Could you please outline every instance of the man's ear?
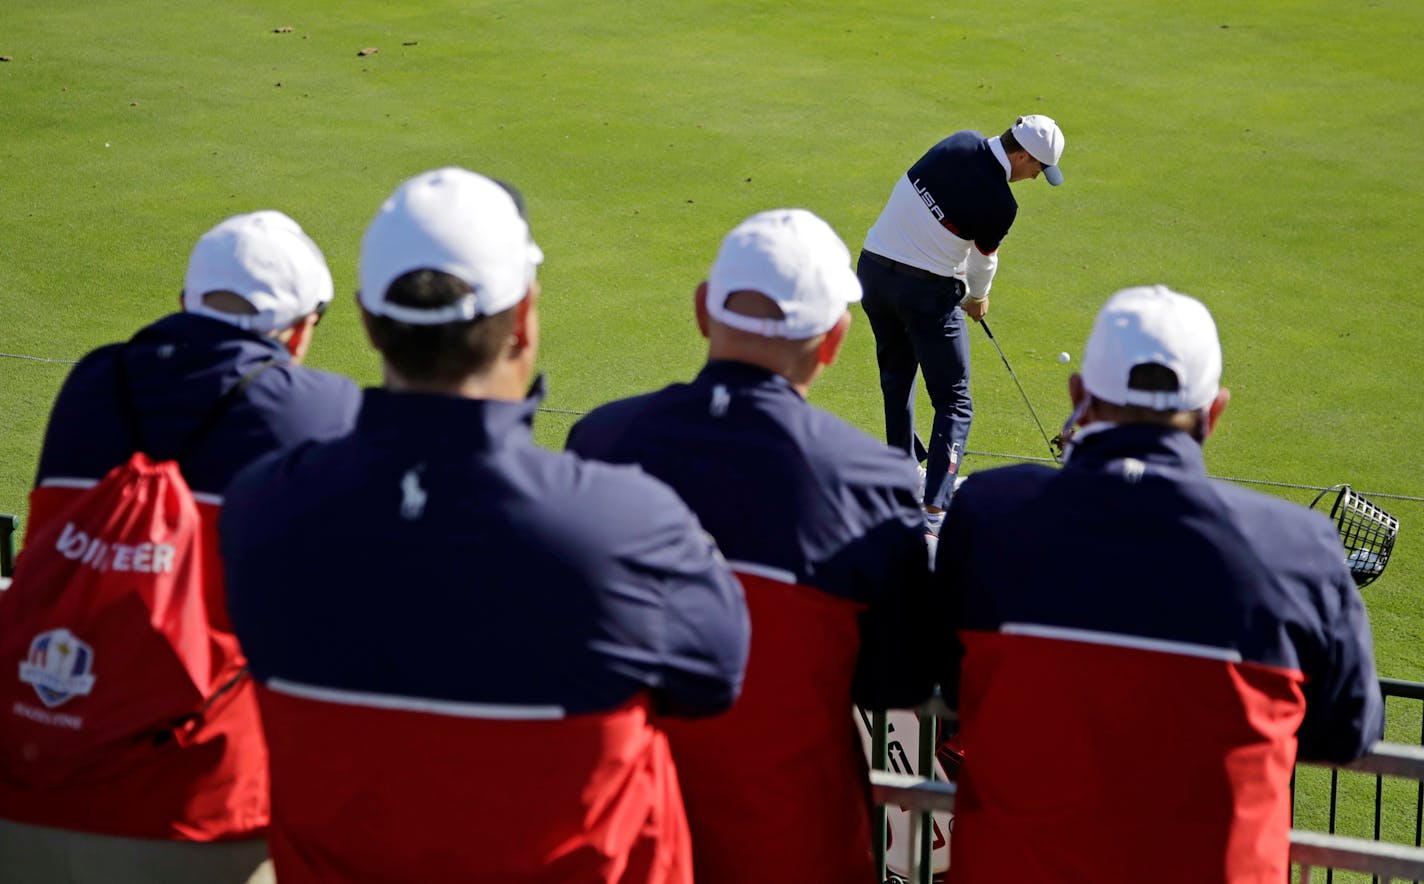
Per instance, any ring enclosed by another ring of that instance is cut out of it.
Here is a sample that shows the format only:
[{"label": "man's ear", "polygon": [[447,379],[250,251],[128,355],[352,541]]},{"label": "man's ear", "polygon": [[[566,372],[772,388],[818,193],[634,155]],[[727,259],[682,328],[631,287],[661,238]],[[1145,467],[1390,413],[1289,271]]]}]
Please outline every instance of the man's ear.
[{"label": "man's ear", "polygon": [[710,315],[707,308],[708,283],[704,281],[697,286],[694,296],[694,308],[696,319],[700,334],[705,338],[709,337],[710,323]]},{"label": "man's ear", "polygon": [[817,354],[817,363],[822,366],[830,366],[837,358],[852,321],[852,314],[847,310],[836,323],[825,335],[818,347]]},{"label": "man's ear", "polygon": [[1068,382],[1068,389],[1073,410],[1064,428],[1063,438],[1070,438],[1078,426],[1088,425],[1098,418],[1090,413],[1094,404],[1093,396],[1087,390],[1080,373],[1074,371],[1070,376]]},{"label": "man's ear", "polygon": [[373,318],[360,302],[360,295],[358,291],[353,299],[356,303],[357,312],[361,319],[362,325],[368,342],[372,348],[378,352],[382,349],[380,340],[378,340],[373,327]]},{"label": "man's ear", "polygon": [[1068,390],[1071,402],[1075,409],[1079,406],[1083,399],[1088,395],[1083,383],[1081,374],[1078,372],[1073,372],[1068,379]]},{"label": "man's ear", "polygon": [[1203,441],[1213,433],[1219,419],[1229,403],[1230,399],[1230,388],[1221,387],[1213,402],[1208,406],[1205,424],[1203,428]]},{"label": "man's ear", "polygon": [[293,363],[299,364],[303,362],[311,344],[313,332],[319,318],[314,312],[301,318],[289,328],[284,341],[286,347],[292,358]]},{"label": "man's ear", "polygon": [[537,332],[537,320],[536,303],[540,290],[538,282],[534,281],[530,285],[525,297],[516,305],[515,322],[513,330],[513,334],[517,348],[521,350],[527,349],[534,343]]}]

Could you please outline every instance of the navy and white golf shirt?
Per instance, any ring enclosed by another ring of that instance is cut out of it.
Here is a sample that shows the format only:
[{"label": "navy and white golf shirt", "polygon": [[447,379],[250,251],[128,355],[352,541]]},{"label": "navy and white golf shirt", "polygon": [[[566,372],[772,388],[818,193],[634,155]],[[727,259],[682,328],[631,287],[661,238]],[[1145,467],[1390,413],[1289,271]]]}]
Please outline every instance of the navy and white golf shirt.
[{"label": "navy and white golf shirt", "polygon": [[933,146],[897,181],[881,214],[867,233],[864,250],[942,276],[965,280],[969,298],[982,299],[988,295],[997,266],[997,250],[1015,220],[1018,206],[1009,186],[1010,165],[998,136],[987,139],[973,130],[956,132]]}]

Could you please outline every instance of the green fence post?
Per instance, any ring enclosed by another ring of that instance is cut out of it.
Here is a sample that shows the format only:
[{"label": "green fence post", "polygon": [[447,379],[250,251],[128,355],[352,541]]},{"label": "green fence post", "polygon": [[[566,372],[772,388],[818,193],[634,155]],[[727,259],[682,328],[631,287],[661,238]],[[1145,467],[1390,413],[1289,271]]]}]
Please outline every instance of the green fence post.
[{"label": "green fence post", "polygon": [[[888,807],[882,803],[873,804],[871,825],[873,830],[872,842],[877,872],[877,884],[881,884],[886,880],[887,874]],[[886,710],[881,709],[872,711],[871,734],[872,738],[871,769],[883,771],[888,768],[888,716]]]},{"label": "green fence post", "polygon": [[[935,753],[937,734],[937,716],[928,709],[920,714],[918,774],[926,780],[935,780]],[[934,825],[932,811],[923,811],[920,817],[918,884],[932,884],[933,876],[933,863],[932,859],[934,835]]]}]

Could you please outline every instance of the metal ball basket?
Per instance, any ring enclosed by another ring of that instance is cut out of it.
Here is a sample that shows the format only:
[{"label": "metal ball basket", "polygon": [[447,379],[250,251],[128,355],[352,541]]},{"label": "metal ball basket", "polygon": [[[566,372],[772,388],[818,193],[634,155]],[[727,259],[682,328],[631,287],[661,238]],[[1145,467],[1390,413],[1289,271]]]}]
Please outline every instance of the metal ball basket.
[{"label": "metal ball basket", "polygon": [[1393,551],[1399,528],[1399,520],[1355,491],[1347,483],[1324,489],[1310,505],[1313,509],[1332,492],[1336,492],[1329,516],[1336,523],[1346,554],[1346,562],[1358,587],[1363,588],[1375,580],[1383,573]]}]

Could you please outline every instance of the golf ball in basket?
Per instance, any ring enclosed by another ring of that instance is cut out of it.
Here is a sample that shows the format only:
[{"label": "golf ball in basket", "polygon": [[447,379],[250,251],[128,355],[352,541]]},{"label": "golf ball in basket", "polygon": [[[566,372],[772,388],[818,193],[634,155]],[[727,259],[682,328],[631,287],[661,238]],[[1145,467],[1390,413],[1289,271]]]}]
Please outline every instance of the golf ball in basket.
[{"label": "golf ball in basket", "polygon": [[1069,362],[1071,358],[1070,354],[1066,352],[1061,352],[1058,356],[1058,361],[1065,364]]},{"label": "golf ball in basket", "polygon": [[1358,548],[1351,551],[1346,560],[1347,565],[1354,571],[1370,573],[1380,571],[1379,555],[1366,548]]}]

